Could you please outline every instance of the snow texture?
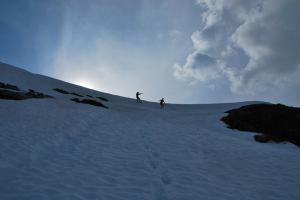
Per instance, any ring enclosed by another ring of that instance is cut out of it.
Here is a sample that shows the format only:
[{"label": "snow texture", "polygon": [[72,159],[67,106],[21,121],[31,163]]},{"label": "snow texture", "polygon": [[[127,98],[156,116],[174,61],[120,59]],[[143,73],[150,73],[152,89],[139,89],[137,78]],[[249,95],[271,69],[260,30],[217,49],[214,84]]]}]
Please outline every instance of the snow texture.
[{"label": "snow texture", "polygon": [[[214,199],[231,200],[276,199],[293,200],[300,199],[300,170],[299,148],[291,144],[266,144],[256,143],[253,139],[253,134],[228,129],[220,120],[225,111],[255,102],[197,105],[166,105],[165,109],[160,109],[159,104],[150,102],[138,103],[134,100],[95,91],[43,76],[30,73],[5,64],[0,64],[0,82],[14,84],[24,90],[32,89],[56,97],[52,99],[32,99],[20,101],[8,100],[0,100],[0,200],[43,200],[54,199],[95,200],[104,199],[115,200],[127,199],[146,200],[199,200]],[[53,88],[59,88],[82,95],[100,96],[110,101],[104,103],[109,109],[74,102],[69,100],[75,96],[57,93]]]}]

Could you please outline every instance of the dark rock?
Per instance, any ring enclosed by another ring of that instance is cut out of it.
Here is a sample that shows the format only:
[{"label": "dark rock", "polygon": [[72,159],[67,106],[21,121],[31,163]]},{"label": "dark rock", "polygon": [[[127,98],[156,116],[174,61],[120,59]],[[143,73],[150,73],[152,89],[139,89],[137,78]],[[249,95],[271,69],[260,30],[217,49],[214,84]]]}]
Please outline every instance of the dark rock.
[{"label": "dark rock", "polygon": [[48,95],[42,94],[44,93],[37,92],[33,90],[29,90],[29,92],[18,91],[4,90],[0,89],[0,99],[13,100],[23,100],[33,98],[54,98]]},{"label": "dark rock", "polygon": [[35,91],[31,89],[28,90],[30,91],[24,94],[29,98],[54,98],[52,96],[46,95],[42,93]]},{"label": "dark rock", "polygon": [[96,97],[99,99],[103,101],[108,101],[108,99],[101,97]]},{"label": "dark rock", "polygon": [[0,82],[0,88],[13,90],[17,91],[21,91],[17,86],[9,84],[7,84]]},{"label": "dark rock", "polygon": [[0,99],[13,100],[22,100],[26,99],[26,95],[24,93],[20,92],[16,92],[9,90],[4,90],[0,89]]},{"label": "dark rock", "polygon": [[84,96],[73,92],[71,93],[70,94],[80,97],[82,97]]},{"label": "dark rock", "polygon": [[62,89],[56,88],[52,89],[60,93],[64,94],[68,94],[70,93]]},{"label": "dark rock", "polygon": [[255,141],[263,143],[267,143],[267,142],[271,141],[271,138],[267,135],[255,135],[254,137]]},{"label": "dark rock", "polygon": [[[300,108],[290,107],[284,105],[278,104],[257,104],[253,105],[244,106],[240,108],[227,111],[228,115],[220,119],[227,124],[229,128],[235,129],[243,131],[249,131],[253,132],[262,133],[267,136],[271,140],[277,142],[288,141],[297,145],[300,146]],[[263,138],[259,138],[260,141]]]},{"label": "dark rock", "polygon": [[90,95],[86,95],[87,97],[94,98],[94,97]]},{"label": "dark rock", "polygon": [[95,106],[101,107],[108,108],[108,107],[104,105],[100,102],[93,100],[89,99],[85,99],[81,100],[77,98],[73,98],[75,99],[70,99],[73,101],[78,103],[89,104]]},{"label": "dark rock", "polygon": [[74,98],[70,100],[78,103],[82,102],[77,98]]}]

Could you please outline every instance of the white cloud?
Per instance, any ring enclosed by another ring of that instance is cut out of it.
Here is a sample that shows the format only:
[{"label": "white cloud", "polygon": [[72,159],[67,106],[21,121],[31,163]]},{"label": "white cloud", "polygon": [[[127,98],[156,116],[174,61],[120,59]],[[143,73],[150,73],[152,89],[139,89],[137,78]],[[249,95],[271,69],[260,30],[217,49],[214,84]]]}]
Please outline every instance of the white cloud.
[{"label": "white cloud", "polygon": [[[300,6],[300,1],[296,0],[250,0],[196,0],[197,4],[206,9],[202,16],[202,20],[204,24],[203,28],[193,33],[191,37],[194,45],[194,51],[187,58],[185,64],[181,65],[175,64],[175,77],[183,79],[191,78],[199,80],[204,82],[224,77],[231,83],[231,90],[238,93],[245,92],[253,93],[258,92],[263,92],[271,88],[279,88],[288,87],[299,83],[298,79],[300,62],[300,56],[297,55],[300,51],[300,14],[299,10]],[[206,65],[197,55],[206,55],[219,62],[211,63]],[[240,53],[245,53],[247,60],[243,64],[232,66],[230,64],[233,60],[237,61],[241,60]]]},{"label": "white cloud", "polygon": [[188,56],[186,62],[184,66],[181,66],[177,64],[175,64],[174,69],[175,67],[174,75],[179,79],[193,78],[195,79],[203,82],[215,79],[219,76],[220,70],[218,69],[218,65],[220,64],[217,60],[207,55],[199,53],[200,52],[194,52]]}]

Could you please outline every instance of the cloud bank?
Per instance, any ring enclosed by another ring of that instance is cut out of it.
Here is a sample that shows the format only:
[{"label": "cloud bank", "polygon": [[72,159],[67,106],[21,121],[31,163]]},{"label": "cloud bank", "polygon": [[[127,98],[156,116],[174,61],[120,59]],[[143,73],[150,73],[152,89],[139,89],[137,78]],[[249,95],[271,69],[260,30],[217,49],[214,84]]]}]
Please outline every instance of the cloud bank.
[{"label": "cloud bank", "polygon": [[194,32],[191,36],[194,51],[186,57],[186,62],[182,65],[174,64],[174,76],[179,79],[186,79],[205,83],[224,78],[228,81],[231,91],[235,93],[262,93],[272,88],[276,90],[282,88],[299,85],[300,65],[300,56],[297,55],[300,50],[300,14],[299,10],[300,6],[300,1],[296,0],[253,0],[249,1],[245,0],[196,0],[197,4],[205,10],[202,15],[202,20],[204,24],[203,28]]}]

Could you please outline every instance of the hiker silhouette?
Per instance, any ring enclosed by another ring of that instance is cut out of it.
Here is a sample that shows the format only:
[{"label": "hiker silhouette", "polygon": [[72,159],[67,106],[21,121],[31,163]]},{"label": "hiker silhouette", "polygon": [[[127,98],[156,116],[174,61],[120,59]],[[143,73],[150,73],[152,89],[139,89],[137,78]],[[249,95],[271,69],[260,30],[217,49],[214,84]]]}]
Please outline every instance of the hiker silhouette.
[{"label": "hiker silhouette", "polygon": [[160,108],[163,109],[165,104],[164,98],[163,97],[160,101]]},{"label": "hiker silhouette", "polygon": [[139,96],[144,93],[137,92],[136,94],[136,98],[137,102],[142,103],[142,101]]}]

